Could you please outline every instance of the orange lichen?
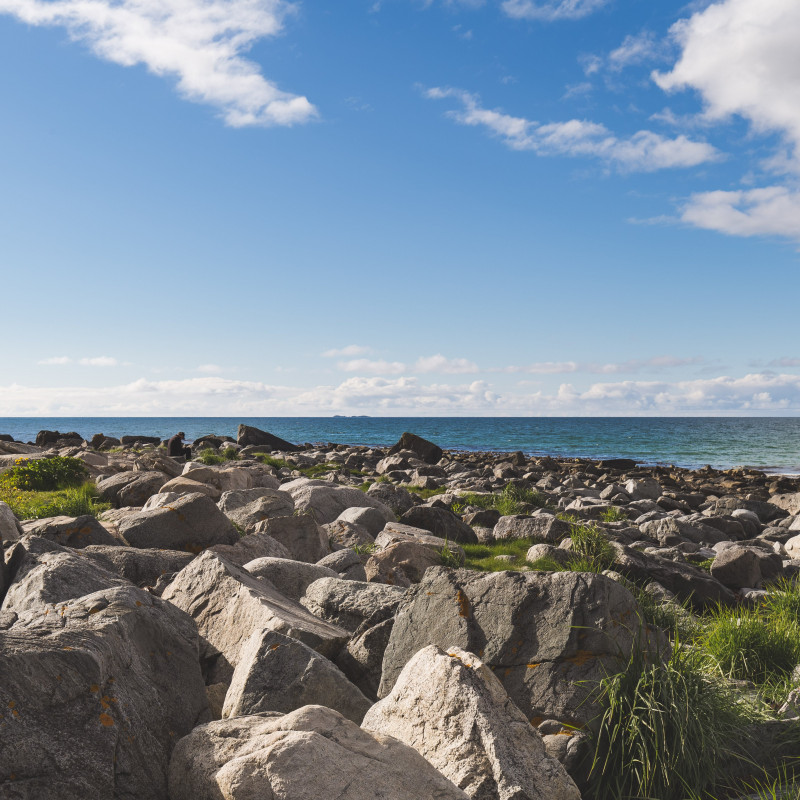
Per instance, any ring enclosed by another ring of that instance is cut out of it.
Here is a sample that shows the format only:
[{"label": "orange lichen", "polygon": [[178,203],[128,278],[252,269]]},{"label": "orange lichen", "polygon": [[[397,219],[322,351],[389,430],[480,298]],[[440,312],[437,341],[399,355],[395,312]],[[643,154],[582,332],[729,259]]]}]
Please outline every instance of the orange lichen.
[{"label": "orange lichen", "polygon": [[536,727],[543,722],[545,718],[541,716],[536,716],[532,718],[531,717],[530,723],[535,727]]},{"label": "orange lichen", "polygon": [[114,725],[114,721],[112,717],[108,714],[104,712],[99,715],[99,720],[101,724],[105,727],[109,727]]},{"label": "orange lichen", "polygon": [[90,692],[94,693],[98,692],[100,687],[96,684],[92,684],[90,687]]},{"label": "orange lichen", "polygon": [[459,589],[457,595],[457,601],[459,608],[459,615],[463,618],[468,618],[471,610],[469,601],[465,593]]},{"label": "orange lichen", "polygon": [[579,650],[574,656],[566,658],[565,660],[577,666],[583,666],[588,662],[595,658],[594,654],[587,650]]},{"label": "orange lichen", "polygon": [[536,667],[540,666],[541,662],[537,663],[529,663],[527,664],[527,668],[531,669],[538,668]]}]

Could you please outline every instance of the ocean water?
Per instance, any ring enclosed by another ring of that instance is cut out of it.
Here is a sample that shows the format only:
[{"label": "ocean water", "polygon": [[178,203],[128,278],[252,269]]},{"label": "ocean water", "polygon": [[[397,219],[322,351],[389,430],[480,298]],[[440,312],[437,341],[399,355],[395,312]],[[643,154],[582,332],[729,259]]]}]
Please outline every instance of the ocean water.
[{"label": "ocean water", "polygon": [[238,423],[248,423],[295,443],[320,442],[382,446],[394,444],[404,431],[411,431],[449,449],[477,451],[522,451],[526,454],[597,458],[628,457],[647,465],[664,464],[695,468],[708,464],[719,469],[745,465],[774,473],[800,474],[800,417],[782,418],[747,417],[657,418],[397,418],[361,417],[291,418],[155,417],[51,418],[17,418],[0,418],[0,431],[22,441],[33,441],[38,430],[76,431],[87,439],[98,432],[117,437],[128,434],[155,435],[166,438],[182,429],[189,441],[210,433],[235,437]]}]

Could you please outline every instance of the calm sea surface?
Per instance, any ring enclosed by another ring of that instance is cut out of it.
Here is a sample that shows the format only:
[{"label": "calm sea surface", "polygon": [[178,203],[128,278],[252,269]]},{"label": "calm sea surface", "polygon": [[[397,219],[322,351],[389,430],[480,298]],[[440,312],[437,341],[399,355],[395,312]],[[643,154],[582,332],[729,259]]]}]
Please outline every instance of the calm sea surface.
[{"label": "calm sea surface", "polygon": [[157,435],[165,438],[182,429],[190,441],[208,433],[235,436],[239,422],[262,428],[292,442],[330,442],[379,446],[392,445],[406,429],[449,449],[513,451],[568,457],[631,457],[645,464],[672,464],[692,468],[708,465],[718,468],[747,465],[773,472],[800,473],[800,417],[776,418],[421,418],[338,417],[318,418],[234,418],[212,417],[142,418],[29,418],[0,418],[0,431],[23,441],[33,441],[38,430],[76,431],[87,439],[98,432],[117,437],[127,434]]}]

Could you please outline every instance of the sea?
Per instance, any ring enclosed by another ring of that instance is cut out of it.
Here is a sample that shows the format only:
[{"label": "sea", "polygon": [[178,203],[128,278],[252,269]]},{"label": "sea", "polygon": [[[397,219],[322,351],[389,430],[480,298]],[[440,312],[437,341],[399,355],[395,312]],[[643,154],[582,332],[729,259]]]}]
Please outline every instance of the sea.
[{"label": "sea", "polygon": [[470,451],[521,451],[528,455],[551,455],[556,457],[631,458],[644,465],[673,465],[693,469],[709,465],[717,469],[745,466],[780,474],[800,474],[800,417],[698,417],[514,418],[333,416],[329,417],[26,417],[0,418],[0,431],[24,442],[33,442],[39,430],[75,431],[88,439],[99,432],[108,436],[147,435],[167,438],[181,430],[190,442],[207,433],[235,437],[239,423],[255,426],[294,443],[335,443],[384,447],[394,444],[404,431],[411,431],[447,449]]}]

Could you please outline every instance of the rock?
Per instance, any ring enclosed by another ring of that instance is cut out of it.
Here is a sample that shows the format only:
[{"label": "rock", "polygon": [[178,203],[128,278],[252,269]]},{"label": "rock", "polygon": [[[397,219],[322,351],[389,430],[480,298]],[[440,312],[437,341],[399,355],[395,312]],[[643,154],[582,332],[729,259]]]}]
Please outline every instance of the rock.
[{"label": "rock", "polygon": [[208,718],[207,699],[197,659],[198,636],[192,621],[179,610],[132,586],[121,586],[94,593],[52,608],[49,615],[22,616],[9,630],[0,631],[0,703],[4,716],[0,768],[6,797],[77,800],[89,798],[136,798],[140,800],[166,800],[169,757],[175,742]]},{"label": "rock", "polygon": [[142,506],[153,495],[159,493],[168,480],[167,476],[161,472],[150,471],[148,472],[135,472],[137,477],[120,488],[116,496],[116,504],[120,506]]},{"label": "rock", "polygon": [[326,531],[317,524],[312,516],[307,513],[295,516],[269,518],[257,524],[254,530],[258,533],[265,533],[284,545],[294,559],[311,563],[315,563],[330,552]]},{"label": "rock", "polygon": [[248,490],[233,492],[226,492],[218,505],[225,515],[241,529],[247,533],[253,533],[260,522],[281,517],[291,517],[294,512],[294,504],[291,496],[284,492],[265,488],[256,488]]},{"label": "rock", "polygon": [[364,583],[329,577],[320,579],[309,585],[300,604],[317,617],[334,624],[350,632],[354,632],[364,620],[380,609],[389,609],[393,613],[406,593],[401,588],[372,583]]},{"label": "rock", "polygon": [[439,447],[431,442],[409,432],[404,432],[399,440],[389,451],[390,456],[404,450],[413,452],[419,459],[429,464],[435,464],[443,457],[443,450]]},{"label": "rock", "polygon": [[712,562],[710,571],[712,576],[725,586],[733,590],[745,588],[755,589],[760,588],[763,580],[777,577],[783,569],[782,558],[777,554],[754,547],[730,546],[718,553]]},{"label": "rock", "polygon": [[60,516],[26,521],[21,525],[25,534],[42,537],[61,545],[77,549],[96,544],[107,545],[117,545],[121,544],[95,517],[88,515],[77,517]]},{"label": "rock", "polygon": [[281,490],[290,493],[298,511],[311,514],[319,525],[335,521],[341,513],[347,509],[355,507],[374,507],[383,515],[385,521],[394,521],[394,513],[381,502],[356,488],[333,485],[325,481],[300,478],[281,485]]},{"label": "rock", "polygon": [[12,611],[19,615],[29,611],[45,612],[49,605],[67,603],[85,595],[125,584],[118,576],[76,553],[47,539],[33,536],[26,536],[14,545],[8,555],[9,586],[2,605],[3,610]]},{"label": "rock", "polygon": [[207,549],[217,553],[238,566],[258,558],[266,557],[291,559],[292,555],[285,546],[265,533],[254,533],[241,537],[234,545],[214,545]]},{"label": "rock", "polygon": [[272,434],[252,426],[240,424],[237,431],[237,444],[243,447],[254,445],[266,446],[273,450],[292,452],[301,449],[295,445]]},{"label": "rock", "polygon": [[[250,574],[259,579],[265,579],[284,596],[294,601],[300,601],[309,585],[320,578],[327,577],[339,578],[338,573],[326,567],[285,558],[275,558],[265,557],[248,562],[243,566]],[[261,709],[265,710],[281,710],[279,709]]]},{"label": "rock", "polygon": [[[131,470],[127,470],[101,479],[97,481],[97,488],[99,493],[100,499],[109,502],[117,508],[121,505],[118,499],[119,492],[126,486],[141,477],[142,473]],[[162,476],[166,482],[166,476]]]},{"label": "rock", "polygon": [[477,543],[478,539],[472,528],[448,510],[440,508],[434,508],[426,506],[416,506],[402,515],[400,522],[406,525],[426,530],[438,537],[445,539],[449,542],[462,543]]},{"label": "rock", "polygon": [[495,509],[478,509],[480,510],[463,515],[463,521],[472,527],[490,528],[491,530],[495,526],[501,517],[500,513]]},{"label": "rock", "polygon": [[394,619],[391,609],[382,609],[372,615],[355,631],[352,637],[336,658],[336,664],[353,683],[372,701],[377,700],[377,693],[380,685],[383,657],[391,635]]},{"label": "rock", "polygon": [[581,800],[580,792],[559,762],[547,754],[541,736],[511,700],[499,680],[478,657],[455,646],[443,651],[434,644],[417,652],[401,672],[391,693],[368,711],[362,726],[367,731],[393,737],[412,747],[470,797],[481,800]]},{"label": "rock", "polygon": [[800,492],[793,492],[795,493],[779,494],[773,495],[770,499],[770,503],[793,516],[800,515]]},{"label": "rock", "polygon": [[800,559],[800,534],[792,537],[787,540],[784,545],[786,551],[789,558],[794,559]]},{"label": "rock", "polygon": [[390,483],[382,482],[375,482],[367,489],[367,496],[379,501],[391,509],[398,518],[408,510],[418,503],[408,490]]},{"label": "rock", "polygon": [[[324,566],[334,571],[338,577],[344,577],[349,580],[361,580],[366,581],[366,577],[360,555],[351,549],[347,548],[329,554],[317,562],[318,566]],[[353,572],[360,569],[360,573],[364,573],[362,577],[353,577]]]},{"label": "rock", "polygon": [[161,443],[161,438],[157,436],[135,435],[123,435],[120,439],[121,445],[130,445],[130,446],[147,444],[158,445]]},{"label": "rock", "polygon": [[198,727],[177,744],[170,767],[169,800],[324,800],[328,798],[347,800],[466,800],[467,796],[437,771],[413,749],[390,737],[372,736],[333,710],[320,706],[306,706],[287,715],[262,714],[217,721]]},{"label": "rock", "polygon": [[[371,555],[364,567],[367,581],[405,587],[421,581],[425,572],[429,567],[442,565],[444,556],[424,544],[416,542],[397,542]],[[455,551],[450,551],[453,560],[463,567],[463,559],[459,559]]]},{"label": "rock", "polygon": [[159,491],[162,493],[174,493],[178,494],[195,493],[205,494],[215,502],[219,500],[221,495],[219,488],[210,484],[200,482],[182,475],[165,482]]},{"label": "rock", "polygon": [[443,538],[435,536],[425,529],[399,523],[387,523],[386,528],[375,538],[375,545],[380,548],[386,548],[397,542],[411,542],[424,544],[438,554],[446,547],[456,554],[459,559],[464,559],[464,552],[461,547]]},{"label": "rock", "polygon": [[256,631],[243,646],[223,705],[222,718],[227,718],[270,711],[288,713],[307,705],[323,705],[336,711],[359,725],[372,704],[354,684],[330,661],[299,641],[270,630]]},{"label": "rock", "polygon": [[493,529],[493,540],[504,540],[526,538],[540,539],[547,542],[556,543],[570,536],[571,527],[569,523],[565,522],[550,514],[542,514],[535,516],[514,515],[500,517]]},{"label": "rock", "polygon": [[229,680],[238,662],[240,649],[253,633],[265,629],[274,630],[302,641],[324,655],[335,656],[346,640],[346,631],[316,617],[300,605],[286,598],[276,590],[215,553],[207,550],[186,566],[164,590],[162,597],[188,613],[194,618],[201,636],[201,656],[208,684]]},{"label": "rock", "polygon": [[624,487],[626,493],[631,497],[633,501],[646,500],[656,501],[664,492],[663,488],[655,479],[649,478],[635,479],[627,481]]},{"label": "rock", "polygon": [[14,541],[22,537],[24,533],[22,526],[7,503],[0,501],[0,541]]},{"label": "rock", "polygon": [[53,445],[66,446],[82,446],[84,439],[78,432],[68,432],[62,433],[58,431],[41,430],[37,434],[35,440],[35,444],[40,447],[52,447]]},{"label": "rock", "polygon": [[180,551],[160,549],[150,549],[116,546],[92,545],[83,549],[81,554],[110,572],[141,588],[154,586],[160,577],[180,571],[194,558],[193,554]]},{"label": "rock", "polygon": [[540,559],[545,558],[555,561],[560,565],[564,566],[573,558],[573,554],[569,550],[544,543],[539,543],[531,546],[528,550],[526,556],[526,561],[532,564]]},{"label": "rock", "polygon": [[615,672],[630,654],[634,636],[641,626],[636,604],[630,593],[618,583],[599,575],[570,572],[507,572],[483,573],[439,567],[428,570],[422,582],[410,588],[398,611],[385,655],[379,697],[388,696],[407,661],[420,649],[432,643],[444,648],[457,646],[476,653],[497,674],[510,696],[527,718],[554,718],[582,726],[600,711],[592,696],[594,683],[609,672]]},{"label": "rock", "polygon": [[363,526],[342,520],[337,520],[331,523],[327,523],[321,527],[326,531],[329,541],[348,548],[372,544],[374,543],[374,538]]},{"label": "rock", "polygon": [[145,548],[161,548],[196,552],[215,544],[233,544],[239,539],[239,535],[228,518],[221,512],[210,498],[202,494],[187,494],[168,505],[128,517],[120,522],[120,533],[131,546]]},{"label": "rock", "polygon": [[353,507],[344,510],[338,517],[336,521],[343,521],[359,525],[365,528],[371,536],[375,536],[384,528],[386,521],[385,514],[372,507]]}]

